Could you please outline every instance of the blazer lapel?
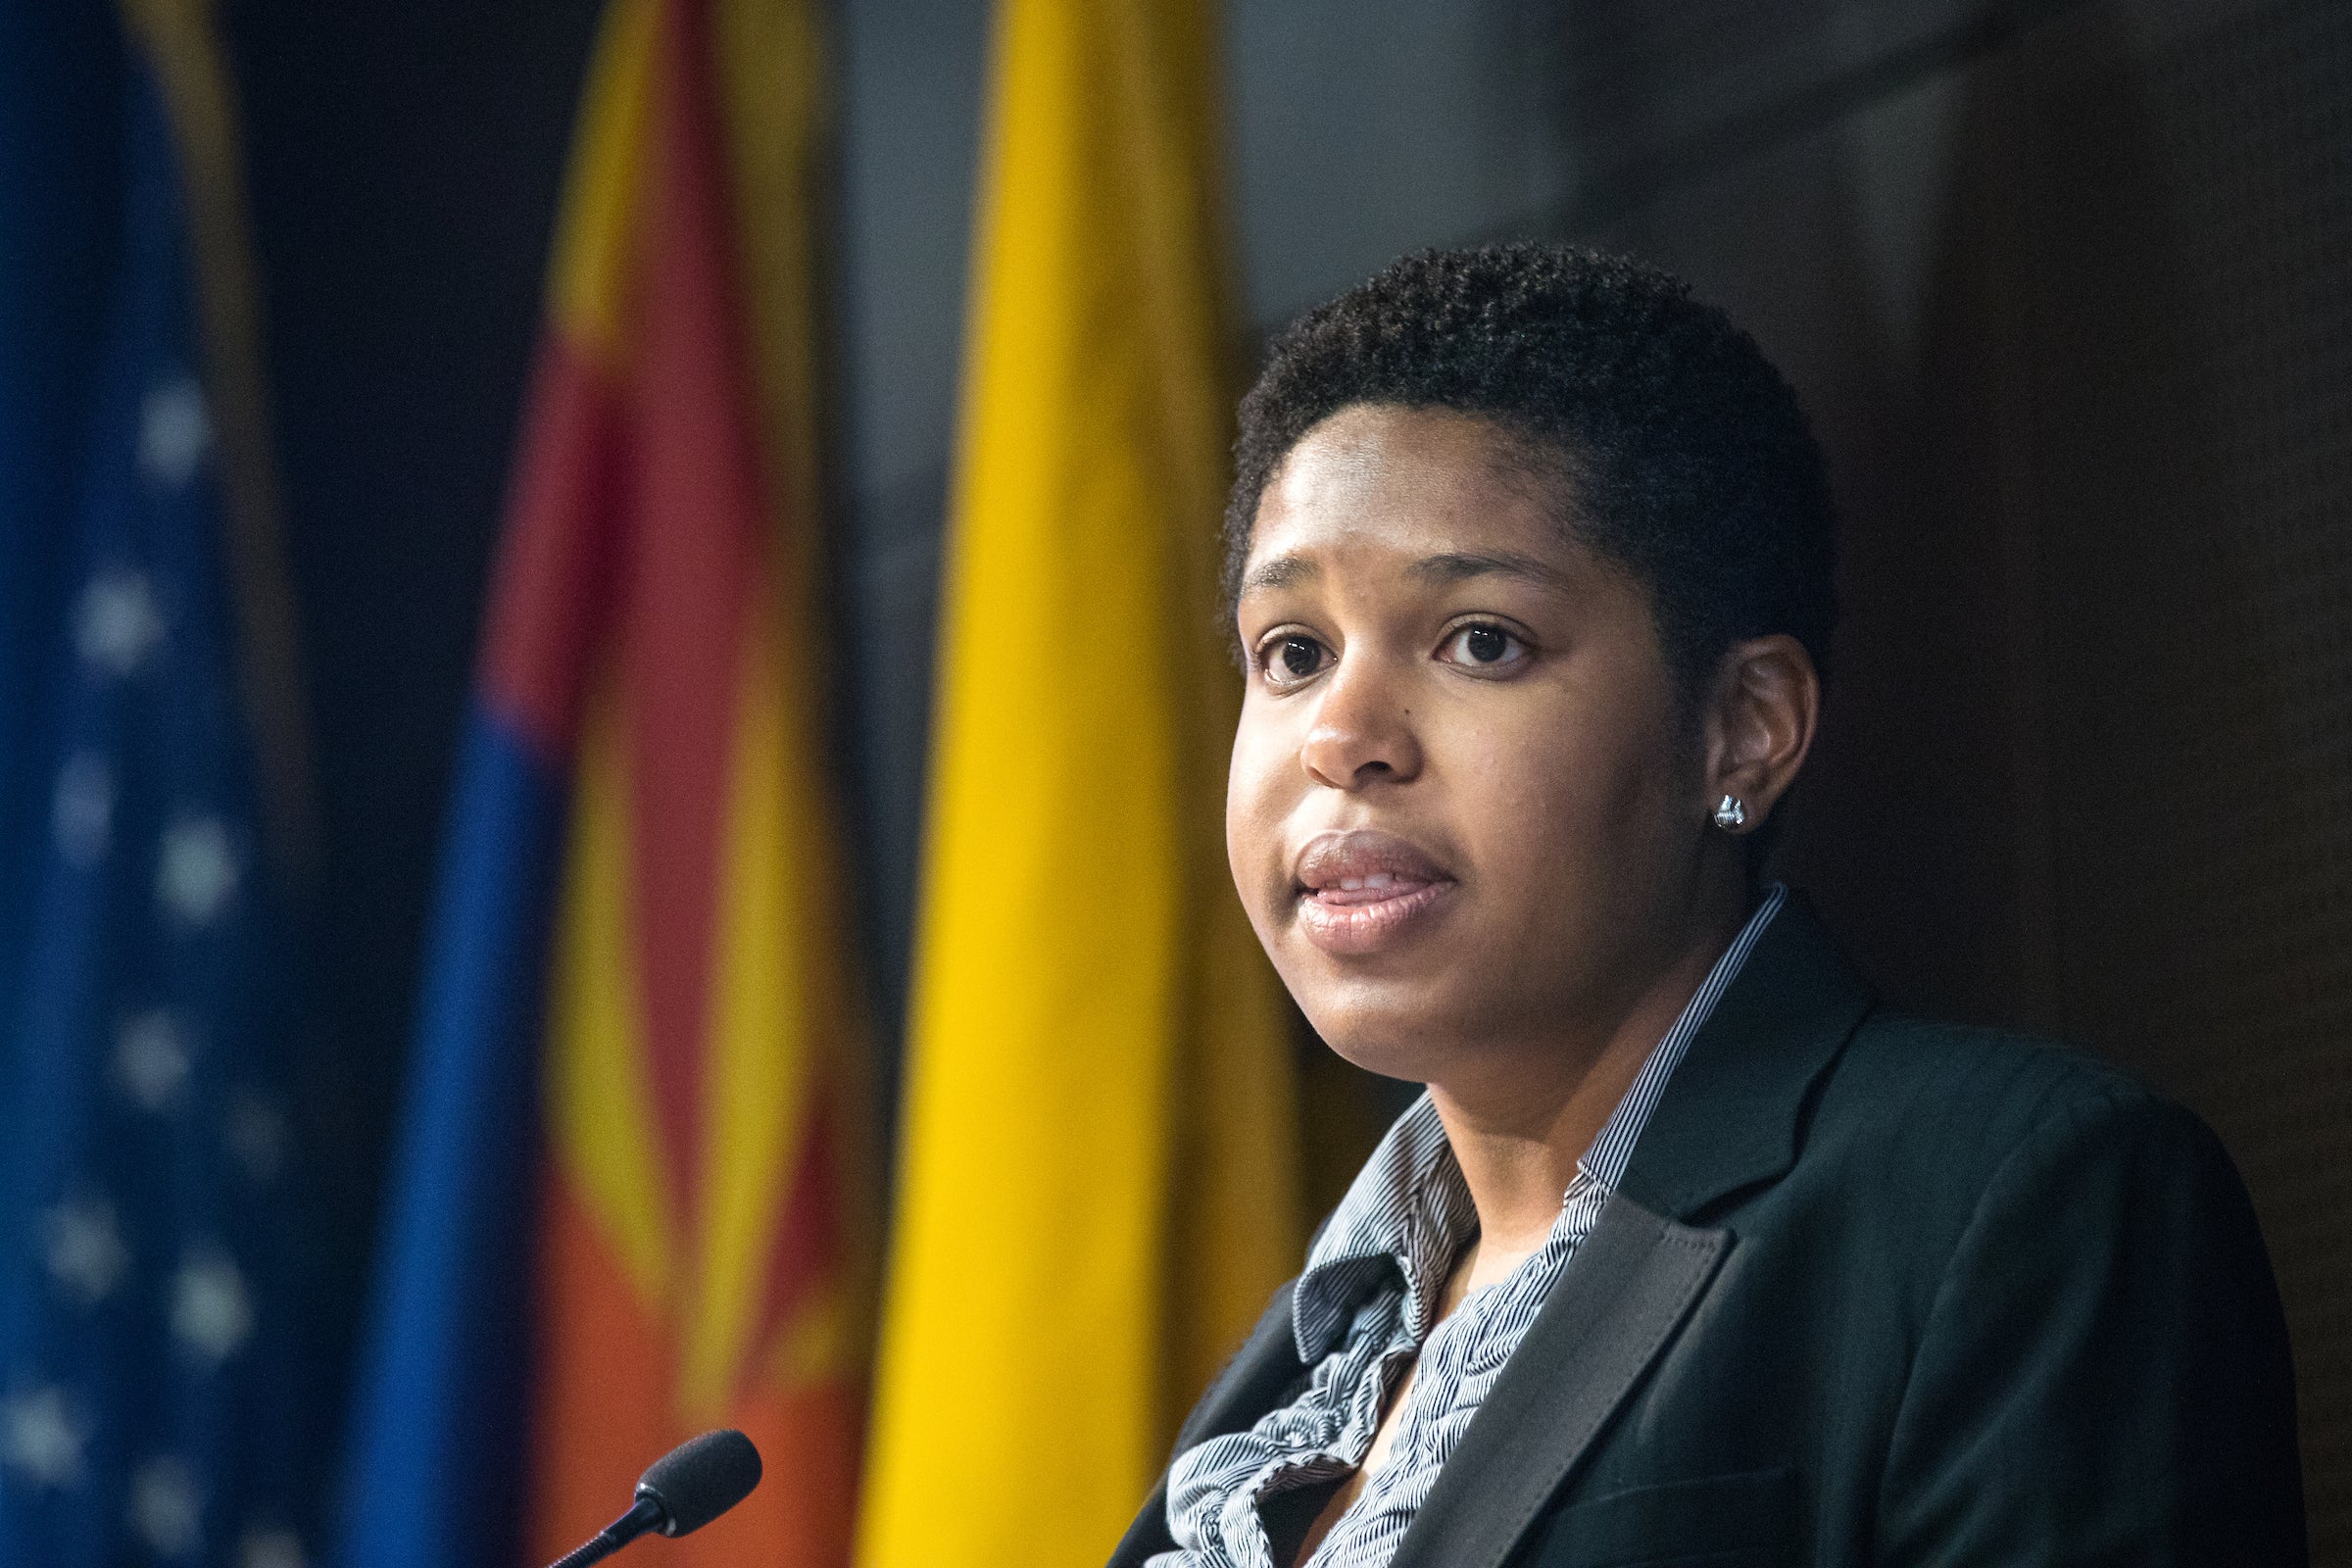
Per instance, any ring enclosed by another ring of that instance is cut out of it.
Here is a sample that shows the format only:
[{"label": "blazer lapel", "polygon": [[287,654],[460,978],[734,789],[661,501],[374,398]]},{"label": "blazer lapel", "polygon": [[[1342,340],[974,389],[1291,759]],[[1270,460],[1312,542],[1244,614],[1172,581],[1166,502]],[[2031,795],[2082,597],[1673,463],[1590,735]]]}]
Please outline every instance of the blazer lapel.
[{"label": "blazer lapel", "polygon": [[1798,1156],[1803,1106],[1812,1088],[1875,1003],[1871,991],[1851,970],[1802,897],[1794,894],[1762,937],[1676,1071],[1639,1142],[1619,1192],[1610,1199],[1451,1455],[1393,1561],[1392,1568],[1497,1568],[1559,1491],[1707,1289],[1735,1239],[1729,1231],[1690,1225],[1718,1199],[1785,1174]]},{"label": "blazer lapel", "polygon": [[1494,1387],[1398,1546],[1391,1568],[1498,1568],[1700,1298],[1732,1242],[1729,1232],[1691,1229],[1661,1217],[1621,1197],[1611,1198]]},{"label": "blazer lapel", "polygon": [[1760,939],[1673,1075],[1635,1149],[1619,1190],[1650,1209],[1678,1220],[1692,1221],[1709,1205],[1730,1194],[1778,1178],[1794,1165],[1804,1105],[1815,1084],[1876,1003],[1872,991],[1849,966],[1804,898],[1794,892]]}]

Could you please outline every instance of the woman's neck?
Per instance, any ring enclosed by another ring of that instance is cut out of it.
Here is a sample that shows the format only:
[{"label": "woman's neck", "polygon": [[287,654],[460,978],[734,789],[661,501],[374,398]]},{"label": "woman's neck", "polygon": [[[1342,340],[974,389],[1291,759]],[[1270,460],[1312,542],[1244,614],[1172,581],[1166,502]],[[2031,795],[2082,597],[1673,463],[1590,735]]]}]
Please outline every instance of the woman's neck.
[{"label": "woman's neck", "polygon": [[1428,1086],[1478,1213],[1481,1238],[1467,1288],[1476,1289],[1501,1278],[1547,1238],[1580,1159],[1589,1150],[1646,1061],[1738,932],[1743,906],[1735,904],[1693,927],[1693,934],[1642,983],[1629,987],[1630,1001],[1608,1009],[1602,1024],[1535,1040],[1515,1051],[1485,1047],[1476,1054],[1476,1071]]}]

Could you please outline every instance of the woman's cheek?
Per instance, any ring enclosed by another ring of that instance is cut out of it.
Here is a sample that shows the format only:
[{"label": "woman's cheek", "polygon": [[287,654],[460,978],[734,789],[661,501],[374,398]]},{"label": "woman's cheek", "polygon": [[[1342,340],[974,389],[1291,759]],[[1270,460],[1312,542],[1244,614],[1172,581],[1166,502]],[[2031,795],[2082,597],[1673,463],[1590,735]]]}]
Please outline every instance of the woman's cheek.
[{"label": "woman's cheek", "polygon": [[1228,779],[1226,827],[1229,861],[1244,900],[1254,908],[1269,862],[1279,861],[1283,806],[1281,781],[1284,765],[1282,740],[1246,709],[1235,738]]}]

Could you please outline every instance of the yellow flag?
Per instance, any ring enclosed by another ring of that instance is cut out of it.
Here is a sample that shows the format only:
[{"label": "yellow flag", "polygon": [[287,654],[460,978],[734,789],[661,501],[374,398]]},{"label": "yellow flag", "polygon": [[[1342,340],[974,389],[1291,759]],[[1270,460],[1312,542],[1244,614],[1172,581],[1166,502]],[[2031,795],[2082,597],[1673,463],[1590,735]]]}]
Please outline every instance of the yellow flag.
[{"label": "yellow flag", "polygon": [[1184,1408],[1298,1261],[1301,1243],[1288,1013],[1233,893],[1221,846],[1222,784],[1239,683],[1214,628],[1215,531],[1225,489],[1230,400],[1215,188],[1218,56],[1212,9],[1197,0],[1002,0],[943,609],[927,858],[909,1030],[903,1163],[860,1551],[866,1568],[1091,1568],[1104,1559],[1152,1484]]}]

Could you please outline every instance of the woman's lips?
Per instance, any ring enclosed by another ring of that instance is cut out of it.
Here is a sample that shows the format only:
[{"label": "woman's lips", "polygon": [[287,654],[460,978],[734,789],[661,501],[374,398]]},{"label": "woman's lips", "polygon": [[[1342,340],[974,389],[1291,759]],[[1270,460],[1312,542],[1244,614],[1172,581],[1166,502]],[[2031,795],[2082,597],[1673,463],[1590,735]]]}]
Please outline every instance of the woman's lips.
[{"label": "woman's lips", "polygon": [[1400,942],[1450,897],[1459,885],[1432,857],[1408,841],[1370,829],[1321,834],[1303,849],[1295,866],[1295,896],[1300,929],[1313,946],[1337,956],[1368,955]]}]

